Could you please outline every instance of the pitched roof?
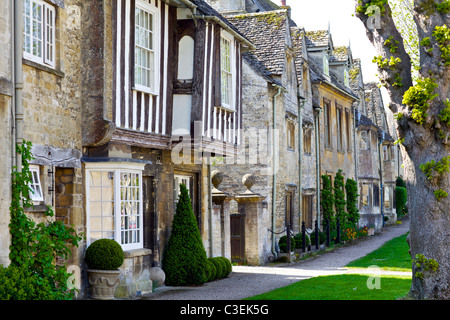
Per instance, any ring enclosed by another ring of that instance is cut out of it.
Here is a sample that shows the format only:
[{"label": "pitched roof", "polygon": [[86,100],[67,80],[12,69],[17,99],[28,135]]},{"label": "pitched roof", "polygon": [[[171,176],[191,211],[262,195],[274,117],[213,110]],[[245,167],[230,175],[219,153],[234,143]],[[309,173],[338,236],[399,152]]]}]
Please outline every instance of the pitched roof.
[{"label": "pitched roof", "polygon": [[230,28],[241,36],[248,40],[229,20],[213,8],[203,0],[190,0],[193,4],[197,6],[197,14],[216,17],[222,21]]},{"label": "pitched roof", "polygon": [[295,51],[295,63],[297,74],[297,78],[300,84],[301,83],[303,82],[302,73],[303,73],[302,69],[303,59],[307,59],[308,58],[303,56],[304,39],[304,35],[305,31],[303,28],[296,27],[292,27],[290,28],[291,32],[291,39],[294,51]]},{"label": "pitched roof", "polygon": [[309,62],[310,70],[310,74],[311,82],[314,83],[323,82],[327,83],[344,92],[350,96],[355,99],[359,99],[357,94],[355,93],[349,88],[343,84],[341,82],[331,71],[329,77],[329,81],[322,72],[322,68],[315,63],[312,59]]},{"label": "pitched roof", "polygon": [[261,11],[267,11],[278,10],[282,8],[269,0],[253,0],[253,2],[256,6],[260,8]]},{"label": "pitched roof", "polygon": [[256,49],[253,53],[256,58],[261,61],[268,70],[273,74],[278,75],[282,74],[284,65],[285,53],[286,29],[288,26],[286,22],[288,18],[286,10],[271,11],[256,13],[228,16],[227,17],[241,33],[255,45]]},{"label": "pitched roof", "polygon": [[308,47],[308,48],[319,47],[326,47],[330,45],[332,46],[332,43],[331,36],[328,30],[317,30],[315,31],[307,31],[306,34],[306,43]]},{"label": "pitched roof", "polygon": [[350,58],[351,53],[349,47],[345,46],[338,46],[333,48],[332,56],[330,58],[330,62],[337,61],[341,62],[345,62],[349,60]]},{"label": "pitched roof", "polygon": [[253,70],[261,76],[267,81],[271,83],[275,84],[279,86],[282,86],[281,82],[275,79],[271,76],[271,72],[266,68],[262,62],[258,60],[252,52],[248,51],[247,51],[243,53],[243,58],[250,66]]}]

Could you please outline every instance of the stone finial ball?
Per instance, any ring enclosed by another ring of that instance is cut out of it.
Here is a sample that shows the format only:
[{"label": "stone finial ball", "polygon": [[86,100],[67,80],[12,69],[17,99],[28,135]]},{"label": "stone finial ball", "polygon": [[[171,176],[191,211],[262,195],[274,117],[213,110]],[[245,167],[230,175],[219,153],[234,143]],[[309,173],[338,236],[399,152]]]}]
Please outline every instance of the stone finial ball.
[{"label": "stone finial ball", "polygon": [[216,189],[222,182],[224,177],[223,173],[218,170],[214,170],[211,174],[211,179],[212,183]]},{"label": "stone finial ball", "polygon": [[242,179],[242,183],[249,189],[254,185],[256,181],[256,177],[252,174],[245,174]]}]

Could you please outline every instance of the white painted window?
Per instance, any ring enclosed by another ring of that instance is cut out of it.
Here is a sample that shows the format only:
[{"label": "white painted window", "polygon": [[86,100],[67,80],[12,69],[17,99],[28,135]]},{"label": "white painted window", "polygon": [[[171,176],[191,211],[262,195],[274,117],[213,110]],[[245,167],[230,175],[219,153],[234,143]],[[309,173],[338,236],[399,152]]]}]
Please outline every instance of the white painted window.
[{"label": "white painted window", "polygon": [[44,201],[41,182],[40,181],[40,173],[39,166],[35,165],[30,165],[29,169],[31,174],[31,181],[29,185],[30,191],[30,196],[32,201]]},{"label": "white painted window", "polygon": [[135,15],[135,48],[134,52],[135,56],[134,74],[134,84],[136,89],[144,92],[156,94],[157,85],[157,70],[156,68],[159,55],[158,24],[158,11],[154,6],[146,2],[137,0],[136,2]]},{"label": "white painted window", "polygon": [[368,131],[361,131],[360,149],[363,150],[369,150],[370,148],[370,144]]},{"label": "white painted window", "polygon": [[384,193],[383,197],[384,207],[385,209],[389,209],[391,208],[391,204],[390,200],[391,192],[390,193],[391,188],[389,186],[385,186],[387,187],[384,187]]},{"label": "white painted window", "polygon": [[45,64],[54,67],[55,65],[55,18],[56,12],[55,7],[41,0],[24,0],[23,9],[23,54],[25,58],[41,64]]},{"label": "white painted window", "polygon": [[362,184],[361,197],[361,204],[363,207],[366,206],[370,206],[370,200],[369,196],[370,190],[369,184]]},{"label": "white painted window", "polygon": [[143,207],[142,184],[142,174],[143,164],[119,163],[95,164],[87,163],[87,223],[88,245],[97,239],[106,238],[113,239],[119,243],[124,250],[138,249],[143,247]]},{"label": "white painted window", "polygon": [[328,56],[325,54],[323,57],[323,70],[324,74],[329,75],[329,63]]},{"label": "white painted window", "polygon": [[232,36],[225,32],[222,32],[221,37],[220,49],[221,75],[221,98],[222,106],[226,108],[235,111],[234,94],[235,69],[234,62],[234,42]]},{"label": "white painted window", "polygon": [[347,69],[344,69],[344,83],[346,87],[349,87],[350,86],[349,81],[349,73]]},{"label": "white painted window", "polygon": [[390,159],[390,151],[388,146],[384,145],[383,148],[383,160],[385,161],[389,161]]}]

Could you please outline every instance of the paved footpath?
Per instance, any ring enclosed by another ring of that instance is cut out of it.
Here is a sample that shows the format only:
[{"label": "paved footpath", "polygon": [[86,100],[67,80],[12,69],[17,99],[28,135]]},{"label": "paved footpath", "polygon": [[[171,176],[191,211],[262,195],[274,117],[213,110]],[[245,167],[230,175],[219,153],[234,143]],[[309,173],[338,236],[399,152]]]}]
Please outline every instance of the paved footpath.
[{"label": "paved footpath", "polygon": [[[198,287],[175,287],[163,286],[156,289],[153,293],[140,297],[141,300],[239,300],[276,289],[298,281],[317,276],[350,273],[356,273],[356,270],[348,270],[345,266],[350,262],[364,256],[380,247],[387,241],[409,232],[409,220],[403,220],[402,224],[386,227],[378,234],[335,249],[330,251],[302,261],[271,266],[233,266],[233,270],[229,277],[218,281],[210,282]],[[364,269],[360,272],[368,271]]]}]

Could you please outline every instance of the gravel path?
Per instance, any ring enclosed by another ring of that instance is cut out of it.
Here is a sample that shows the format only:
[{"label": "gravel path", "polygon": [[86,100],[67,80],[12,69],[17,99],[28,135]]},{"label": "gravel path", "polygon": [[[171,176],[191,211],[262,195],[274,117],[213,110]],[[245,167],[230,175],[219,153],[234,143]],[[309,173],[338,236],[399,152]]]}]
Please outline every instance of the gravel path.
[{"label": "gravel path", "polygon": [[350,262],[366,255],[383,245],[387,241],[404,234],[409,230],[409,220],[403,220],[403,224],[386,227],[376,235],[316,256],[300,262],[282,264],[274,266],[233,266],[233,270],[229,277],[218,281],[210,282],[198,287],[174,287],[164,286],[157,288],[152,294],[141,296],[140,300],[238,300],[273,290],[301,280],[317,276],[350,273],[356,273],[355,270],[348,271],[344,266]]}]

